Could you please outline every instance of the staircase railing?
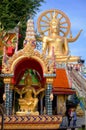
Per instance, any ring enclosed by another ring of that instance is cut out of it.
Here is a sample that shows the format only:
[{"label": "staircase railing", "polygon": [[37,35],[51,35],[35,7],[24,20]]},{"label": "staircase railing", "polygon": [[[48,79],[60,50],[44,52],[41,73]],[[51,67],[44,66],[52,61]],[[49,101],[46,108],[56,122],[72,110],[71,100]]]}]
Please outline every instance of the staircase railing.
[{"label": "staircase railing", "polygon": [[86,79],[84,78],[83,77],[78,71],[74,70],[72,70],[71,72],[70,70],[70,75],[72,79],[76,82],[80,89],[81,88],[84,92],[85,94],[86,92]]}]

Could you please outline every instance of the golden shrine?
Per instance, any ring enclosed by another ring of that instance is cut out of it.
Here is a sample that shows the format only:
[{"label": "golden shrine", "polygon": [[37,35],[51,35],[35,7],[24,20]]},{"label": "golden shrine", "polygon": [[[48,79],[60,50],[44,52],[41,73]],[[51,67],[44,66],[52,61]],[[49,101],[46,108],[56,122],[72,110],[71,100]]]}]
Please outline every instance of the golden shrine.
[{"label": "golden shrine", "polygon": [[[75,90],[72,90],[70,83],[70,79],[68,77],[68,72],[66,66],[69,62],[73,62],[77,63],[80,58],[81,57],[75,56],[71,56],[68,44],[77,40],[80,35],[81,31],[78,33],[76,37],[73,37],[71,32],[71,28],[70,21],[66,14],[59,10],[54,9],[56,10],[48,10],[44,12],[39,16],[38,21],[38,31],[40,34],[40,38],[39,38],[42,43],[42,51],[39,52],[36,48],[36,41],[34,28],[34,24],[32,19],[27,20],[27,25],[26,36],[24,41],[24,45],[23,49],[19,50],[18,49],[17,40],[17,36],[15,42],[11,41],[14,43],[13,51],[12,49],[11,43],[8,42],[7,43],[3,45],[5,51],[4,52],[2,64],[2,71],[1,75],[4,79],[6,99],[5,104],[6,111],[5,122],[5,129],[11,129],[11,125],[14,129],[49,129],[47,128],[53,129],[57,129],[59,128],[62,121],[62,117],[65,113],[66,109],[66,101],[68,97],[68,95],[75,93]],[[11,38],[7,36],[6,35],[6,42],[9,38]],[[13,52],[9,53],[9,49]],[[9,47],[9,43],[10,45],[11,48],[10,48]],[[12,39],[15,37],[11,37],[12,38]]]}]

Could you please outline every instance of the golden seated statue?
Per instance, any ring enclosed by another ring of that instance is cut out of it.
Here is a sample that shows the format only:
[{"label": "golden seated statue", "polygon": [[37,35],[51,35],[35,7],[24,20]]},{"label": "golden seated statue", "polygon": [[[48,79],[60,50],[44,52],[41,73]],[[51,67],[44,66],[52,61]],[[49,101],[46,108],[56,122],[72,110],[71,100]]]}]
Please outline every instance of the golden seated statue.
[{"label": "golden seated statue", "polygon": [[[36,98],[34,91],[35,93],[35,89],[33,87],[27,86],[29,87],[25,87],[25,90],[24,88],[23,95],[25,93],[24,99],[23,97],[21,98],[19,98],[18,102],[19,100],[19,106],[20,108],[18,112],[15,113],[18,115],[23,115],[21,114],[25,115],[34,113],[34,114],[38,115],[39,113],[37,110],[38,100],[37,96]],[[34,95],[34,96],[33,97],[33,95]]]},{"label": "golden seated statue", "polygon": [[[40,88],[40,89],[36,91],[34,87],[32,86],[31,85],[32,79],[30,75],[29,73],[26,77],[25,81],[26,85],[24,88],[22,88],[21,92],[18,88],[14,89],[17,91],[15,92],[22,93],[22,94],[20,94],[20,97],[18,101],[19,101],[20,110],[17,112],[15,113],[18,115],[28,115],[26,114],[34,115],[32,114],[36,115],[40,115],[39,114],[38,110],[37,112],[38,100],[37,96],[40,92],[44,91],[44,88]],[[22,97],[21,95],[24,94],[26,96]]]},{"label": "golden seated statue", "polygon": [[38,98],[34,97],[32,97],[32,95],[34,92],[32,87],[28,87],[26,90],[25,96],[22,100],[20,97],[19,101],[20,111],[28,111],[26,112],[32,111],[36,111],[37,106],[38,102]]},{"label": "golden seated statue", "polygon": [[72,39],[72,33],[69,39],[67,38],[64,31],[61,31],[65,34],[62,36],[60,36],[60,34],[62,27],[66,29],[68,27],[66,26],[67,27],[60,25],[63,23],[59,20],[61,19],[56,17],[58,15],[58,11],[56,15],[55,11],[53,17],[51,20],[49,24],[49,32],[48,36],[43,36],[43,42],[42,51],[44,54],[44,56],[47,52],[47,57],[50,58],[52,58],[53,54],[54,54],[55,57],[57,62],[67,62],[65,61],[69,62],[73,62],[74,60],[74,62],[79,60],[81,58],[77,56],[71,56],[70,53],[68,45],[68,42],[73,42],[77,40],[81,32],[81,30],[74,39],[73,37]]}]

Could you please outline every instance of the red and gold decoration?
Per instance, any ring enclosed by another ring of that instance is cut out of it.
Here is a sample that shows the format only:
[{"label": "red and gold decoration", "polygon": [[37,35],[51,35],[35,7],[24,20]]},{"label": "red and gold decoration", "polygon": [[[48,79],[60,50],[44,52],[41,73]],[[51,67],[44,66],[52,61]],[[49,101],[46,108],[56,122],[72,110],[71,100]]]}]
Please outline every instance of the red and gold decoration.
[{"label": "red and gold decoration", "polygon": [[[71,56],[68,44],[75,41],[79,38],[81,31],[73,38],[71,32],[71,26],[69,18],[67,17],[65,13],[59,10],[47,10],[40,15],[38,19],[38,30],[40,34],[40,39],[42,43],[42,50],[38,51],[36,48],[36,42],[34,24],[33,19],[28,19],[27,22],[26,36],[23,43],[24,46],[23,49],[16,51],[18,39],[17,35],[14,33],[4,33],[3,42],[3,50],[2,70],[2,74],[1,74],[4,79],[6,99],[5,102],[6,112],[6,116],[4,117],[5,129],[18,129],[57,129],[59,128],[62,121],[62,116],[65,113],[66,109],[66,100],[68,99],[68,95],[76,93],[76,91],[72,89],[72,84],[70,85],[71,80],[69,76],[68,70],[67,68],[69,63],[73,62],[73,64],[78,64],[78,60],[80,60],[80,56]],[[59,113],[63,114],[60,116]],[[53,104],[53,100],[54,102],[54,107]]]}]

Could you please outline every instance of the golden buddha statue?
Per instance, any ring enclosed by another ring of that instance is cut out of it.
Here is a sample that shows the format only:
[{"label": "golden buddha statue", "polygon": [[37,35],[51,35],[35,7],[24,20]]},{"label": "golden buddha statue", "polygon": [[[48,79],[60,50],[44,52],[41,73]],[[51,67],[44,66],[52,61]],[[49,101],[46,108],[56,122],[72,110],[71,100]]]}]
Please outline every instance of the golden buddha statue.
[{"label": "golden buddha statue", "polygon": [[[56,59],[56,61],[61,62],[71,61],[69,62],[73,61],[71,62],[76,61],[77,61],[81,58],[77,56],[70,56],[70,50],[69,52],[68,42],[73,42],[77,40],[81,32],[81,30],[74,39],[71,34],[70,38],[67,38],[64,32],[64,36],[60,36],[60,33],[61,29],[60,31],[61,25],[60,25],[61,23],[60,18],[57,18],[55,12],[54,13],[53,18],[51,20],[49,24],[49,32],[48,36],[43,36],[43,42],[42,51],[45,55],[47,53],[48,58],[52,58],[52,55],[54,51],[54,55]],[[68,28],[66,27],[62,26],[64,27],[62,28]]]},{"label": "golden buddha statue", "polygon": [[[37,96],[39,93],[44,91],[44,88],[40,88],[40,89],[36,91],[34,87],[30,85],[32,85],[32,78],[30,74],[28,74],[25,79],[25,85],[27,85],[23,88],[22,88],[21,92],[18,88],[15,89],[17,93],[19,93],[20,94],[19,102],[20,110],[17,112],[15,113],[18,115],[25,115],[29,113],[29,114],[33,114],[38,115],[39,113],[37,110],[38,101],[38,97]],[[20,95],[22,95],[22,94],[26,95],[24,97]]]}]

